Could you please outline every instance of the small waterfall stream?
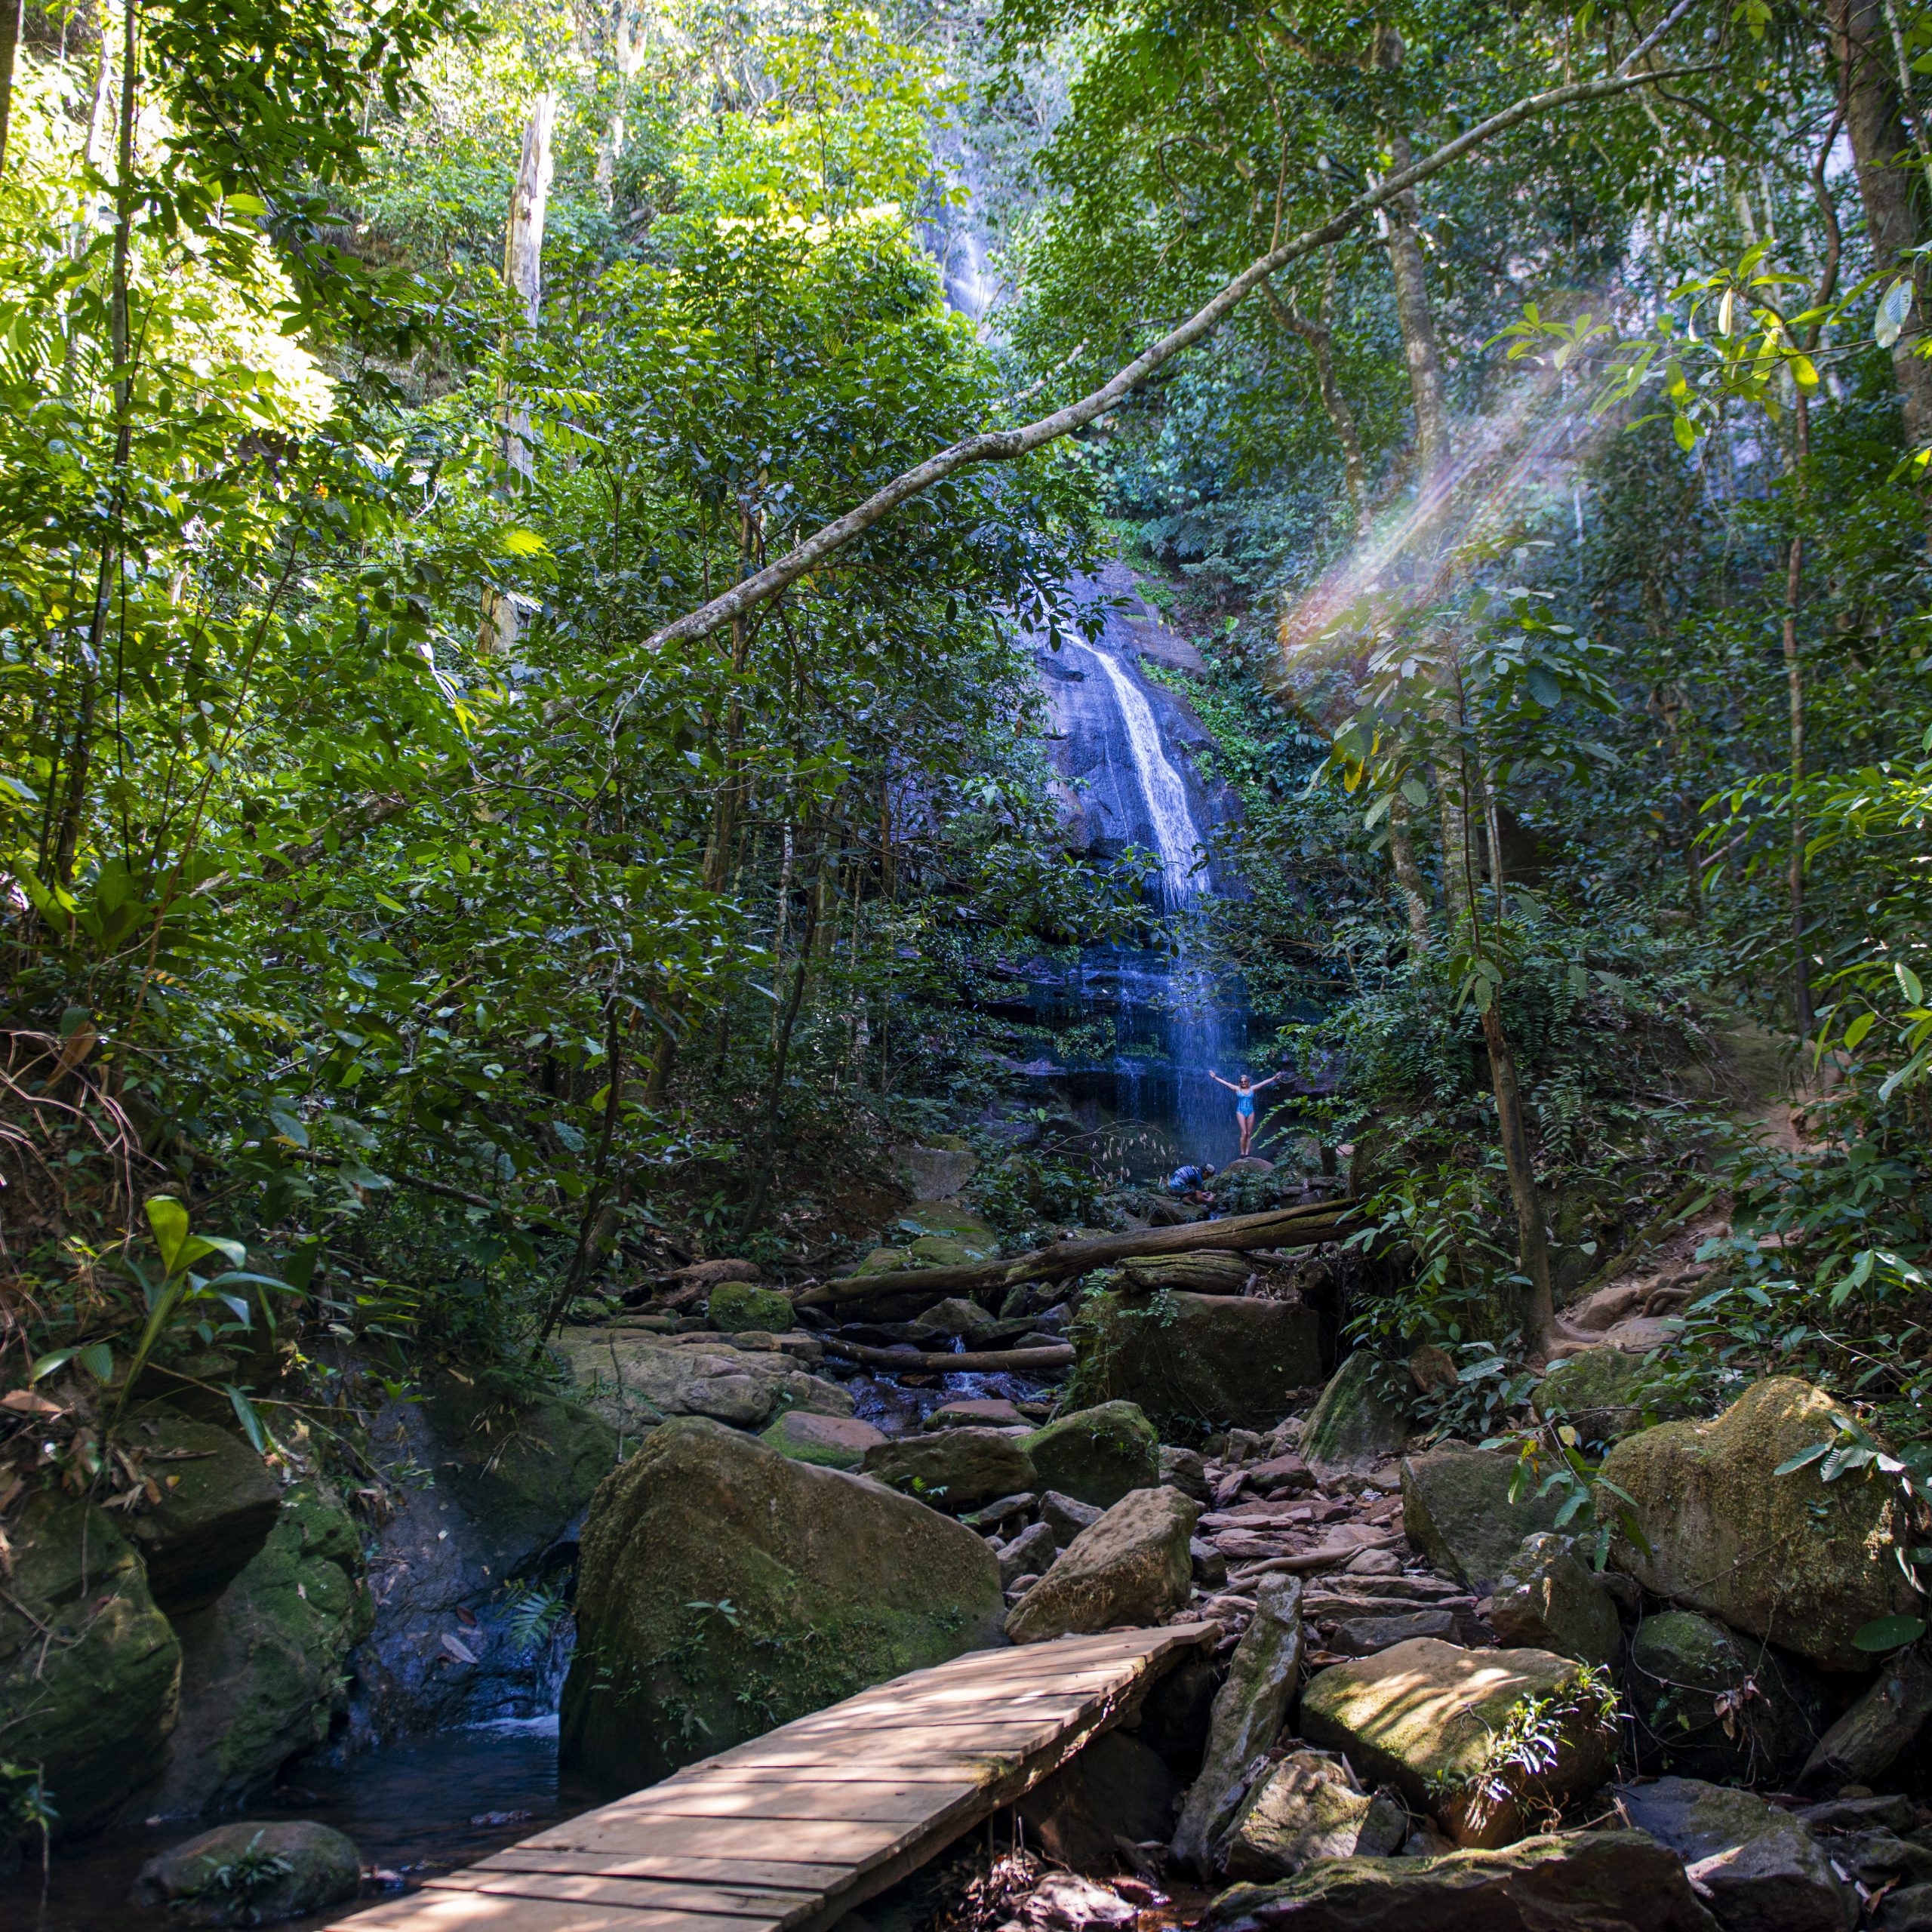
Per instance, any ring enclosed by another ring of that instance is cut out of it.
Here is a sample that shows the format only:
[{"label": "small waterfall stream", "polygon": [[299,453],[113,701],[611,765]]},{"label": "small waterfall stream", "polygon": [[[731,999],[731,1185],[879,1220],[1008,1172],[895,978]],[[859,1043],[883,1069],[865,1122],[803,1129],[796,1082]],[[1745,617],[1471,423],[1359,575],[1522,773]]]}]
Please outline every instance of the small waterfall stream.
[{"label": "small waterfall stream", "polygon": [[1160,859],[1161,896],[1168,910],[1180,910],[1195,895],[1195,872],[1203,857],[1203,841],[1189,803],[1186,787],[1167,750],[1148,698],[1135,677],[1107,650],[1087,646],[1086,654],[1100,667],[1111,686],[1121,716]]}]

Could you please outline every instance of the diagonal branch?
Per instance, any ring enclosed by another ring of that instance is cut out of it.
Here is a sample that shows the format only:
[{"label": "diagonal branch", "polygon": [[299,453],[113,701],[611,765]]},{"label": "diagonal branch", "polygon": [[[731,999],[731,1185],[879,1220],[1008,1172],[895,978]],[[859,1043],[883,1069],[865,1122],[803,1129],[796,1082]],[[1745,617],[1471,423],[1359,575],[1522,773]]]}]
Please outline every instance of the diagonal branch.
[{"label": "diagonal branch", "polygon": [[1680,1],[1610,77],[1552,88],[1524,98],[1467,130],[1411,166],[1392,174],[1323,223],[1288,239],[1254,262],[1193,315],[1084,398],[1027,425],[969,436],[900,475],[848,513],[823,527],[792,551],[656,632],[645,644],[651,650],[705,636],[786,589],[909,500],[964,469],[989,463],[1012,461],[1084,428],[1114,408],[1176,355],[1209,335],[1249,293],[1284,267],[1343,238],[1374,212],[1493,138],[1533,118],[1564,106],[1613,97],[1637,88],[1706,69],[1694,67],[1632,71],[1697,2]]}]

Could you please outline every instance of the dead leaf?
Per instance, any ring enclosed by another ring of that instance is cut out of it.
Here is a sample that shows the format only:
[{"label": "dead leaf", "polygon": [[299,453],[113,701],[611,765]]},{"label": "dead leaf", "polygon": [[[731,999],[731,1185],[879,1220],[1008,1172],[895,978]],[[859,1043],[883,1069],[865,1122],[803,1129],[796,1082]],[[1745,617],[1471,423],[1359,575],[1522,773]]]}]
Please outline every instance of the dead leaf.
[{"label": "dead leaf", "polygon": [[446,1632],[441,1635],[441,1645],[443,1649],[457,1660],[473,1665],[478,1661],[477,1654],[452,1632]]},{"label": "dead leaf", "polygon": [[66,1412],[61,1406],[32,1390],[17,1389],[9,1391],[0,1398],[0,1407],[21,1414],[57,1417]]}]

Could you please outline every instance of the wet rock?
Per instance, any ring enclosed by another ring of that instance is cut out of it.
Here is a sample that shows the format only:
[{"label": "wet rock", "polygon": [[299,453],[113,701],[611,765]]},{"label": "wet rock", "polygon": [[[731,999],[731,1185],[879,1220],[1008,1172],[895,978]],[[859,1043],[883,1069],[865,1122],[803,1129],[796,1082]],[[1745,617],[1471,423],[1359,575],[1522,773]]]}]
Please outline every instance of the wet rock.
[{"label": "wet rock", "polygon": [[759,1331],[776,1334],[789,1330],[794,1320],[789,1297],[778,1291],[738,1280],[720,1283],[711,1290],[705,1311],[711,1327],[721,1331]]},{"label": "wet rock", "polygon": [[1114,1293],[1092,1295],[1082,1304],[1075,1373],[1083,1390],[1102,1398],[1123,1398],[1136,1404],[1164,1432],[1184,1431],[1203,1420],[1253,1429],[1272,1428],[1297,1390],[1321,1381],[1324,1373],[1321,1316],[1314,1309],[1281,1300],[1175,1292],[1164,1296],[1159,1315]]},{"label": "wet rock", "polygon": [[0,1749],[11,1764],[41,1767],[45,1793],[59,1813],[53,1829],[61,1837],[84,1834],[107,1823],[125,1801],[151,1783],[165,1765],[168,1736],[176,1722],[180,1650],[175,1632],[152,1601],[138,1556],[109,1515],[81,1501],[45,1492],[31,1499],[9,1528],[14,1561],[0,1602]]},{"label": "wet rock", "polygon": [[1028,1574],[1042,1576],[1055,1559],[1058,1550],[1051,1530],[1044,1523],[1036,1523],[1019,1533],[998,1554],[998,1559],[1002,1589],[1011,1589],[1018,1578]]},{"label": "wet rock", "polygon": [[580,1398],[630,1444],[669,1416],[702,1415],[742,1429],[761,1429],[786,1408],[841,1417],[853,1414],[854,1398],[838,1384],[804,1372],[783,1351],[740,1349],[717,1335],[671,1338],[623,1330],[565,1330],[553,1344],[568,1364]]},{"label": "wet rock", "polygon": [[1317,1858],[1388,1857],[1398,1851],[1411,1829],[1407,1808],[1392,1793],[1369,1794],[1361,1791],[1343,1761],[1311,1750],[1289,1753],[1257,1781],[1238,1811],[1221,1848],[1220,1864],[1231,1879],[1263,1881],[1292,1877]]},{"label": "wet rock", "polygon": [[676,1768],[898,1675],[999,1642],[1003,1605],[995,1559],[974,1532],[874,1481],[789,1460],[753,1438],[688,1419],[666,1424],[601,1486],[583,1530],[577,1596],[578,1641],[563,1695],[560,1752],[564,1764],[629,1789],[655,1781]]},{"label": "wet rock", "polygon": [[1686,1611],[1669,1611],[1642,1618],[1632,1638],[1627,1677],[1627,1700],[1636,1724],[1638,1761],[1646,1769],[1668,1768],[1694,1778],[1754,1783],[1794,1770],[1803,1763],[1817,1738],[1822,1711],[1820,1701],[1798,1672],[1755,1641],[1748,1643],[1712,1620]]},{"label": "wet rock", "polygon": [[196,1926],[266,1926],[311,1914],[355,1897],[360,1884],[360,1858],[353,1841],[328,1826],[309,1821],[235,1822],[201,1835],[149,1860],[142,1869],[131,1897],[134,1905],[150,1909],[166,1909],[172,1922]]},{"label": "wet rock", "polygon": [[1490,1595],[1528,1534],[1552,1529],[1562,1500],[1558,1496],[1539,1497],[1533,1484],[1512,1504],[1509,1494],[1518,1458],[1505,1452],[1482,1451],[1452,1441],[1431,1451],[1404,1458],[1401,1466],[1404,1527],[1410,1543],[1437,1567],[1458,1578],[1478,1597]]},{"label": "wet rock", "polygon": [[1618,1534],[1611,1559],[1653,1592],[1787,1648],[1831,1670],[1860,1670],[1871,1660],[1851,1640],[1863,1624],[1882,1617],[1912,1613],[1917,1601],[1892,1555],[1900,1506],[1895,1485],[1851,1478],[1826,1484],[1814,1464],[1780,1476],[1774,1472],[1802,1451],[1836,1437],[1836,1404],[1821,1391],[1792,1377],[1758,1383],[1713,1422],[1669,1422],[1617,1443],[1602,1466],[1601,1479],[1629,1495],[1647,1550]]},{"label": "wet rock", "polygon": [[1025,1444],[1042,1486],[1104,1511],[1134,1490],[1157,1487],[1159,1479],[1160,1446],[1157,1433],[1145,1414],[1131,1401],[1114,1401],[1067,1414],[1029,1435]]},{"label": "wet rock", "polygon": [[1574,1832],[1541,1836],[1501,1850],[1463,1850],[1434,1858],[1356,1859],[1321,1862],[1296,1878],[1272,1885],[1237,1885],[1216,1898],[1200,1923],[1199,1932],[1712,1932],[1714,1922],[1693,1893],[1678,1859],[1639,1832]]},{"label": "wet rock", "polygon": [[1799,1783],[1806,1789],[1830,1789],[1846,1783],[1867,1783],[1884,1774],[1916,1741],[1932,1715],[1932,1663],[1922,1645],[1915,1645],[1887,1658],[1872,1684],[1820,1738],[1801,1768]]},{"label": "wet rock", "polygon": [[829,1417],[801,1411],[790,1411],[780,1416],[762,1432],[762,1440],[784,1454],[804,1463],[849,1470],[859,1469],[867,1451],[884,1444],[889,1439],[878,1428],[854,1417]]},{"label": "wet rock", "polygon": [[889,1439],[867,1451],[861,1466],[865,1474],[952,1514],[969,1509],[996,1498],[1035,1487],[1033,1466],[1021,1438],[995,1429],[961,1427],[925,1435]]},{"label": "wet rock", "polygon": [[959,1426],[1026,1428],[1026,1419],[1011,1401],[1000,1398],[958,1398],[941,1404],[927,1416],[922,1426],[928,1432]]},{"label": "wet rock", "polygon": [[373,1623],[374,1604],[363,1583],[360,1533],[355,1521],[331,1495],[307,1482],[287,1491],[266,1543],[214,1604],[175,1621],[183,1651],[180,1718],[171,1740],[169,1763],[160,1791],[143,1808],[161,1817],[192,1817],[238,1807],[267,1788],[291,1757],[325,1742],[334,1715],[347,1706],[350,1654]]},{"label": "wet rock", "polygon": [[1158,1452],[1158,1484],[1177,1489],[1204,1504],[1209,1498],[1204,1460],[1198,1451],[1189,1448],[1162,1444]]},{"label": "wet rock", "polygon": [[1587,1663],[1606,1666],[1615,1661],[1622,1645],[1622,1628],[1614,1602],[1579,1557],[1571,1540],[1547,1531],[1528,1536],[1495,1584],[1488,1620],[1500,1641],[1507,1647],[1543,1649]]},{"label": "wet rock", "polygon": [[909,1326],[917,1333],[928,1337],[964,1337],[987,1321],[987,1311],[968,1299],[954,1296],[934,1303],[912,1319]]},{"label": "wet rock", "polygon": [[144,1450],[144,1472],[159,1487],[161,1499],[127,1520],[127,1533],[143,1558],[153,1601],[171,1617],[191,1612],[212,1602],[262,1548],[282,1501],[281,1486],[250,1445],[231,1431],[160,1409],[135,1420],[131,1431]]},{"label": "wet rock", "polygon": [[1174,1841],[1176,1856],[1198,1872],[1208,1870],[1215,1846],[1228,1829],[1246,1791],[1250,1767],[1278,1739],[1300,1681],[1303,1644],[1301,1581],[1294,1577],[1268,1577],[1257,1588],[1255,1613],[1231,1657],[1227,1675],[1215,1697],[1200,1772],[1185,1797]]},{"label": "wet rock", "polygon": [[[1404,1642],[1364,1660],[1332,1666],[1314,1675],[1303,1693],[1300,1727],[1309,1741],[1343,1751],[1364,1782],[1392,1783],[1417,1808],[1430,1810],[1457,1843],[1494,1846],[1512,1842],[1527,1829],[1526,1807],[1595,1789],[1614,1767],[1618,1740],[1614,1702],[1608,1710],[1590,1690],[1575,1662],[1538,1650],[1468,1651],[1432,1638]],[[1551,1761],[1533,1776],[1518,1764],[1492,1761],[1491,1743],[1531,1697],[1546,1703],[1552,1736]]]},{"label": "wet rock", "polygon": [[1731,1932],[1847,1932],[1859,1915],[1857,1897],[1834,1875],[1826,1856],[1804,1826],[1791,1815],[1753,1793],[1685,1778],[1670,1777],[1619,1790],[1619,1807],[1631,1823],[1670,1849],[1684,1860],[1690,1883],[1721,1924]]},{"label": "wet rock", "polygon": [[1176,1491],[1152,1487],[1132,1492],[1077,1536],[1006,1619],[1006,1634],[1017,1643],[1034,1642],[1066,1634],[1156,1623],[1188,1601],[1191,1577],[1189,1542],[1199,1506]]},{"label": "wet rock", "polygon": [[404,1734],[503,1717],[536,1715],[553,1708],[561,1660],[549,1651],[533,1652],[511,1633],[515,1606],[505,1586],[560,1589],[575,1552],[576,1527],[596,1485],[617,1462],[618,1436],[597,1414],[563,1396],[534,1392],[487,1374],[464,1380],[445,1375],[430,1382],[425,1400],[387,1404],[370,1426],[370,1456],[389,1479],[391,1512],[375,1531],[366,1567],[374,1617],[370,1635],[352,1656],[350,1741],[358,1748]]},{"label": "wet rock", "polygon": [[1099,1520],[1103,1511],[1097,1507],[1049,1490],[1040,1498],[1040,1519],[1053,1530],[1057,1546],[1063,1549],[1082,1531]]},{"label": "wet rock", "polygon": [[1377,1386],[1383,1364],[1368,1351],[1358,1350],[1346,1359],[1329,1381],[1308,1418],[1301,1437],[1300,1451],[1308,1461],[1324,1473],[1365,1469],[1399,1453],[1405,1445],[1411,1426],[1405,1408]]},{"label": "wet rock", "polygon": [[1061,1864],[1078,1868],[1114,1865],[1117,1857],[1115,1840],[1164,1841],[1171,1830],[1179,1783],[1161,1755],[1134,1735],[1115,1730],[1103,1733],[1018,1802],[1014,1809],[1024,1826],[1026,1841]]}]

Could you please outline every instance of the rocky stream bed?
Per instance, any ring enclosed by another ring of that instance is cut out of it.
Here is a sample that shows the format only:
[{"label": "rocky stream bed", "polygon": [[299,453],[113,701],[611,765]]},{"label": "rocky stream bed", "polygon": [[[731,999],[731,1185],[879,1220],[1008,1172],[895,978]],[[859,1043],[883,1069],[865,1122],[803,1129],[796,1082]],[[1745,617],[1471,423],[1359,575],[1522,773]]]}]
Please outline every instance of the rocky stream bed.
[{"label": "rocky stream bed", "polygon": [[[1657,1319],[1623,1284],[1570,1313],[1578,1340],[1535,1395],[1549,1426],[1611,1445],[1601,1472],[1608,1561],[1565,1531],[1573,1488],[1510,1450],[1419,1437],[1405,1397],[1454,1365],[1333,1355],[1324,1258],[1257,1254],[1128,1262],[1105,1275],[847,1321],[725,1263],[660,1283],[654,1300],[564,1331],[567,1389],[452,1371],[370,1411],[358,1481],[263,1461],[209,1414],[157,1404],[137,1422],[149,1487],[125,1511],[47,1491],[17,1515],[0,1626],[0,1714],[8,1764],[36,1767],[53,1807],[47,1843],[23,1831],[8,1921],[51,1932],[203,1922],[321,1924],[358,1892],[373,1897],[889,1678],[978,1647],[1183,1619],[1213,1619],[1222,1632],[992,1829],[864,1909],[848,1932],[1379,1927],[1910,1932],[1932,1927],[1932,1824],[1921,1739],[1932,1677],[1920,1648],[1864,1649],[1881,1619],[1913,1629],[1916,1603],[1895,1552],[1914,1527],[1878,1461],[1829,1483],[1809,1451],[1839,1429],[1832,1403],[1796,1380],[1757,1383],[1715,1417],[1661,1418],[1641,1385]],[[983,1249],[970,1215],[945,1199],[924,1204],[865,1266],[897,1291]],[[1001,1367],[955,1372],[925,1364],[954,1353]]]}]

